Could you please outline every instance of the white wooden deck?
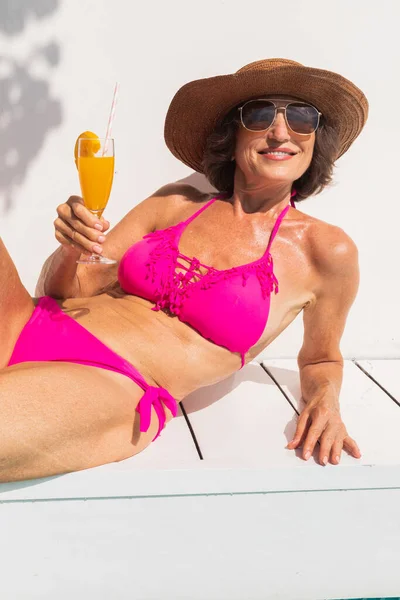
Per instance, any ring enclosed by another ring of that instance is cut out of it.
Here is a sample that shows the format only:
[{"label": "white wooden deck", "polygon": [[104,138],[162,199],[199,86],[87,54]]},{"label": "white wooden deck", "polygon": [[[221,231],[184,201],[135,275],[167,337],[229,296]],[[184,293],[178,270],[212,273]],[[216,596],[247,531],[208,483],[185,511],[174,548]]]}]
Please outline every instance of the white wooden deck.
[{"label": "white wooden deck", "polygon": [[0,485],[0,526],[1,590],[4,600],[94,598],[98,600],[130,598],[141,600],[264,600],[268,599],[311,600],[400,596],[400,384],[399,380],[400,360],[346,361],[341,401],[342,414],[350,435],[356,439],[364,456],[358,460],[343,454],[340,466],[320,466],[313,456],[307,463],[284,447],[295,430],[296,412],[301,410],[298,372],[295,360],[272,360],[260,365],[256,361],[223,383],[194,393],[183,402],[183,413],[169,424],[160,438],[140,455],[119,463],[54,478]]}]

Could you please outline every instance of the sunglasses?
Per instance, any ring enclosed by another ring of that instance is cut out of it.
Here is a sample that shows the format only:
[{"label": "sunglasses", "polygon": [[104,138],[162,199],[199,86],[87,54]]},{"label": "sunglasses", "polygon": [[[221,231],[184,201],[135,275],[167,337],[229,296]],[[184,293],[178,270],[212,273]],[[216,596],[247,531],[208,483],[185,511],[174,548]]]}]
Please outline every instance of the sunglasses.
[{"label": "sunglasses", "polygon": [[[275,120],[278,108],[273,101],[262,99],[250,100],[238,108],[242,125],[247,129],[251,131],[266,131],[271,127]],[[289,102],[286,106],[278,107],[284,111],[284,115],[287,126],[295,133],[301,135],[309,135],[317,130],[320,120],[322,114],[312,105],[302,102]]]}]

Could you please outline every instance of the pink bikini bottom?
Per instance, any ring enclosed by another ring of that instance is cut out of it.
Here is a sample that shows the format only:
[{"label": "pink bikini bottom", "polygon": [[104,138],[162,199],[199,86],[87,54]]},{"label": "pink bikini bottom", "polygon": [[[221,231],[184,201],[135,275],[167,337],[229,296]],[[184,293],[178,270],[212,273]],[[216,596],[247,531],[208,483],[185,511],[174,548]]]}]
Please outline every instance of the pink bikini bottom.
[{"label": "pink bikini bottom", "polygon": [[63,313],[57,302],[53,298],[46,296],[40,299],[30,319],[24,327],[16,343],[8,366],[24,362],[58,361],[76,363],[100,368],[117,372],[127,376],[142,388],[145,392],[136,409],[140,416],[140,432],[148,431],[151,419],[151,408],[153,405],[159,420],[159,429],[153,441],[157,438],[164,427],[166,419],[163,404],[171,411],[174,417],[177,415],[177,402],[164,388],[151,386],[147,383],[139,372],[129,363],[111,350],[71,317]]}]

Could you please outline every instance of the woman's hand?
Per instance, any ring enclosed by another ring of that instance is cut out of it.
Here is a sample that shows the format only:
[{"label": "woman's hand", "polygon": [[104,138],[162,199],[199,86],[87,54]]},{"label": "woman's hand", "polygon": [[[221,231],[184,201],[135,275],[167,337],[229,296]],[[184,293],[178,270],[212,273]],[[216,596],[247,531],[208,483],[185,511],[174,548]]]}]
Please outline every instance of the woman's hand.
[{"label": "woman's hand", "polygon": [[61,204],[57,208],[58,217],[54,221],[56,239],[65,247],[74,248],[82,254],[90,254],[93,252],[100,254],[102,253],[102,245],[105,240],[104,232],[109,229],[110,223],[103,218],[100,219],[94,215],[84,206],[83,199],[77,196],[71,196],[66,203]]},{"label": "woman's hand", "polygon": [[309,459],[313,452],[318,439],[320,443],[319,458],[320,463],[324,465],[329,461],[333,464],[338,464],[340,461],[341,453],[343,448],[350,454],[356,458],[360,458],[361,454],[357,444],[348,434],[345,426],[341,418],[338,403],[336,399],[324,398],[306,405],[298,419],[296,431],[293,439],[286,447],[289,449],[295,449],[302,445],[303,449],[302,455],[305,460]]}]

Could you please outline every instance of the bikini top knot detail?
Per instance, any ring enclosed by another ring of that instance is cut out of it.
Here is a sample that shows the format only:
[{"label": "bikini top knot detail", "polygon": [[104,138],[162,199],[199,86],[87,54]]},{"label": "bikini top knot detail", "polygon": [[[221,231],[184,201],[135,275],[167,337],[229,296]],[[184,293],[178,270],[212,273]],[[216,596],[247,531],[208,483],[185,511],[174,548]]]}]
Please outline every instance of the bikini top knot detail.
[{"label": "bikini top knot detail", "polygon": [[[153,311],[165,310],[197,330],[203,337],[234,352],[240,353],[243,367],[245,353],[260,339],[268,320],[271,292],[278,293],[278,282],[273,271],[273,262],[270,249],[281,222],[289,209],[289,205],[282,210],[275,223],[264,255],[259,259],[250,263],[224,270],[219,270],[203,264],[195,257],[188,257],[179,252],[179,241],[184,230],[190,223],[221,196],[217,196],[210,200],[188,219],[168,228],[147,234],[138,242],[129,248],[122,258],[118,270],[118,278],[122,289],[127,293],[142,297],[154,303]],[[206,270],[205,275],[199,272],[200,267]]]}]

